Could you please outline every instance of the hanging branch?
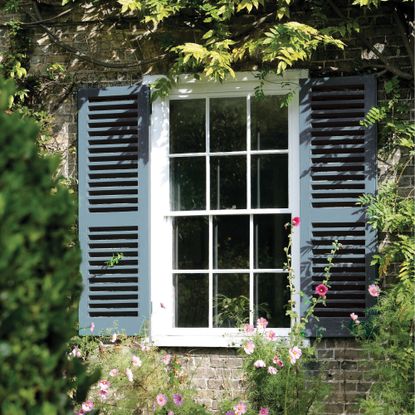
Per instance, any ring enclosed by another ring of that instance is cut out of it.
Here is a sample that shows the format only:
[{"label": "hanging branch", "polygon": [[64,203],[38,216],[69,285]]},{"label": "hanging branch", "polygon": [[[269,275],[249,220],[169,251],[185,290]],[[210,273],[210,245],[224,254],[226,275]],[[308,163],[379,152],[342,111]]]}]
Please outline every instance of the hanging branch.
[{"label": "hanging branch", "polygon": [[[358,31],[357,36],[364,45],[372,52],[373,52],[376,57],[383,62],[385,69],[394,74],[404,79],[410,80],[413,79],[412,74],[403,71],[396,66],[390,63],[387,58],[383,55],[370,43],[368,39],[359,32]],[[346,17],[336,5],[332,0],[326,0],[332,9],[341,19],[346,20]]]},{"label": "hanging branch", "polygon": [[160,55],[147,59],[140,60],[134,63],[114,63],[97,59],[80,51],[73,47],[61,41],[58,36],[42,23],[43,20],[38,7],[35,1],[32,1],[33,9],[37,19],[36,23],[45,31],[49,38],[52,42],[66,51],[74,55],[79,59],[96,65],[114,69],[123,70],[140,67],[140,66],[158,62],[167,58],[168,54],[164,54]]}]

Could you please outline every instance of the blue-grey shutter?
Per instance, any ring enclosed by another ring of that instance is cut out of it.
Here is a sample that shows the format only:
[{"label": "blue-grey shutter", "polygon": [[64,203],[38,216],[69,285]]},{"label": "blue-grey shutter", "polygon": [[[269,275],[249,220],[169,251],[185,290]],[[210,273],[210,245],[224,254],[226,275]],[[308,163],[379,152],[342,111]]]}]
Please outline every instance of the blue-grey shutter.
[{"label": "blue-grey shutter", "polygon": [[376,243],[376,234],[367,223],[364,210],[356,204],[360,195],[367,193],[374,193],[376,184],[376,132],[374,127],[364,128],[359,124],[369,109],[376,104],[376,82],[374,76],[360,76],[304,80],[301,85],[300,102],[300,162],[301,190],[300,194],[301,238],[301,279],[302,289],[307,295],[302,301],[302,312],[307,307],[317,285],[323,281],[323,274],[332,242],[337,239],[343,246],[334,259],[326,305],[317,307],[315,314],[319,320],[310,323],[306,334],[313,336],[320,333],[327,337],[341,337],[350,335],[350,315],[353,311],[363,320],[365,316],[365,308],[373,304],[367,290],[368,283],[374,280],[374,269],[369,265]]},{"label": "blue-grey shutter", "polygon": [[[149,317],[148,203],[149,197],[149,153],[148,149],[149,95],[148,87],[143,85],[127,87],[111,87],[99,89],[83,89],[79,91],[78,136],[79,212],[79,236],[82,253],[81,271],[84,285],[80,306],[80,334],[90,334],[89,328],[91,323],[95,324],[94,334],[117,331],[130,335],[139,333],[144,323]],[[121,260],[109,262],[121,254]]]}]

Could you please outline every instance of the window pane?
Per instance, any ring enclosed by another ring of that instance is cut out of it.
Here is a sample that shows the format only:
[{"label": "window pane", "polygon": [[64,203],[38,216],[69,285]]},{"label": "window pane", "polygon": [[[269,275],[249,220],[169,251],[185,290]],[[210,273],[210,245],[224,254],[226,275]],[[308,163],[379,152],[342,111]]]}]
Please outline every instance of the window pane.
[{"label": "window pane", "polygon": [[213,278],[213,284],[214,320],[214,327],[238,327],[242,324],[247,322],[249,318],[249,274],[215,274]]},{"label": "window pane", "polygon": [[211,209],[227,209],[246,208],[246,156],[233,156],[225,157],[221,156],[219,157],[211,157]]},{"label": "window pane", "polygon": [[174,269],[208,269],[208,221],[207,217],[182,217],[174,219]]},{"label": "window pane", "polygon": [[171,175],[171,193],[172,210],[201,210],[205,209],[206,205],[205,201],[206,197],[205,185],[206,171],[206,162],[204,157],[194,157],[190,158],[170,159]]},{"label": "window pane", "polygon": [[269,327],[286,327],[284,328],[290,327],[290,319],[286,314],[290,293],[287,287],[288,281],[287,274],[275,273],[276,274],[263,273],[263,274],[254,274],[254,281],[255,315],[255,319],[262,317],[266,318],[269,322]]},{"label": "window pane", "polygon": [[184,275],[174,274],[175,298],[175,327],[208,327],[208,274],[198,274]]},{"label": "window pane", "polygon": [[268,155],[252,156],[251,172],[252,178],[251,186],[252,192],[252,208],[284,208],[288,207],[288,154],[272,155]]},{"label": "window pane", "polygon": [[176,100],[170,101],[170,153],[201,152],[205,151],[205,99],[192,99],[190,100]]},{"label": "window pane", "polygon": [[210,100],[210,149],[212,152],[227,151],[235,151],[246,150],[246,97],[239,98],[215,98]]},{"label": "window pane", "polygon": [[284,248],[288,246],[288,231],[284,228],[284,224],[290,221],[290,215],[254,215],[254,260],[255,268],[282,268],[286,258]]},{"label": "window pane", "polygon": [[258,99],[252,99],[251,114],[251,137],[252,142],[251,147],[253,150],[274,149],[288,149],[288,108],[284,107],[280,107],[283,98],[280,96],[266,96]]},{"label": "window pane", "polygon": [[214,217],[214,239],[213,244],[214,268],[221,269],[245,269],[249,268],[249,217],[245,215],[241,216],[220,216]]}]

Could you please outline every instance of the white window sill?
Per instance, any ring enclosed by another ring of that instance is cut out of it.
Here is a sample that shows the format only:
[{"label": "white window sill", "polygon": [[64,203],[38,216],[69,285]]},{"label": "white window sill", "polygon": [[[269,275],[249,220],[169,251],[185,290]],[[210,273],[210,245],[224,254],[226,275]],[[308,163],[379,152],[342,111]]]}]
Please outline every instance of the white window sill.
[{"label": "white window sill", "polygon": [[[236,348],[240,347],[244,339],[250,336],[237,329],[177,329],[167,333],[160,334],[154,333],[151,337],[152,344],[162,347],[183,347],[226,348]],[[274,329],[277,334],[277,338],[282,339],[287,339],[290,329]]]}]

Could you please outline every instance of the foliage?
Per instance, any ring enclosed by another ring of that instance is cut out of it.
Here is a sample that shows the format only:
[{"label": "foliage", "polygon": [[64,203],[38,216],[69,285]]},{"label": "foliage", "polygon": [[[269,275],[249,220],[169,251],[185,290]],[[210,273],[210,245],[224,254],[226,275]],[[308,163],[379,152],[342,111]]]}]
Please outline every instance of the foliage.
[{"label": "foliage", "polygon": [[83,399],[87,392],[91,379],[86,373],[83,365],[77,361],[68,361],[66,352],[67,344],[76,331],[77,308],[81,287],[79,271],[80,256],[77,248],[71,245],[71,240],[75,211],[70,194],[53,176],[57,165],[56,159],[39,157],[35,140],[39,130],[34,122],[8,110],[9,98],[14,92],[13,82],[0,80],[0,140],[2,151],[0,158],[0,220],[1,224],[0,241],[0,412],[5,415],[54,415],[71,413],[72,405],[68,393],[76,400]]},{"label": "foliage", "polygon": [[367,312],[368,318],[363,322],[352,327],[353,331],[374,360],[371,371],[375,383],[371,388],[366,399],[361,402],[361,407],[365,414],[374,415],[413,414],[414,400],[413,368],[415,363],[414,339],[415,311],[413,296],[415,289],[415,238],[413,232],[415,224],[415,205],[412,192],[405,194],[399,189],[399,182],[402,174],[413,159],[414,151],[412,127],[409,122],[401,121],[405,116],[402,109],[397,110],[400,96],[396,91],[399,85],[395,79],[387,84],[391,99],[380,107],[371,110],[365,122],[370,123],[380,122],[380,133],[389,145],[392,153],[397,150],[406,152],[407,160],[395,164],[397,175],[395,180],[382,185],[376,195],[365,195],[360,202],[367,207],[368,221],[374,229],[381,233],[385,240],[374,257],[371,265],[378,265],[380,282],[386,287],[377,304]]},{"label": "foliage", "polygon": [[92,403],[95,410],[104,415],[129,415],[140,414],[144,411],[152,412],[156,415],[164,415],[173,410],[175,415],[207,415],[206,408],[194,402],[192,390],[189,385],[189,379],[184,372],[181,362],[177,356],[166,354],[139,338],[113,335],[109,338],[104,337],[96,338],[89,336],[74,338],[72,342],[72,360],[88,361],[90,370],[99,370],[102,374],[102,378],[91,390],[87,402]]},{"label": "foliage", "polygon": [[[288,339],[277,339],[275,332],[271,329],[267,329],[267,320],[263,318],[258,319],[256,329],[246,323],[244,330],[247,336],[240,352],[244,359],[244,372],[247,384],[248,398],[250,403],[248,414],[257,414],[261,408],[268,410],[272,415],[282,415],[294,414],[298,415],[320,413],[330,388],[324,381],[321,369],[317,361],[315,347],[319,340],[312,345],[306,342],[304,338],[305,329],[314,315],[315,307],[320,304],[325,304],[325,295],[314,296],[309,300],[308,309],[304,316],[299,316],[296,310],[296,305],[293,299],[296,292],[294,284],[295,277],[291,262],[292,231],[289,235],[289,243],[285,250],[287,258],[284,268],[289,272],[289,283],[288,287],[291,293],[291,300],[287,312],[293,322]],[[329,289],[330,270],[332,266],[334,256],[341,245],[335,242],[328,258],[328,263],[325,269],[324,287]],[[224,410],[231,410],[235,402],[229,402],[224,406]],[[299,218],[294,218],[292,226],[298,226]]]}]

